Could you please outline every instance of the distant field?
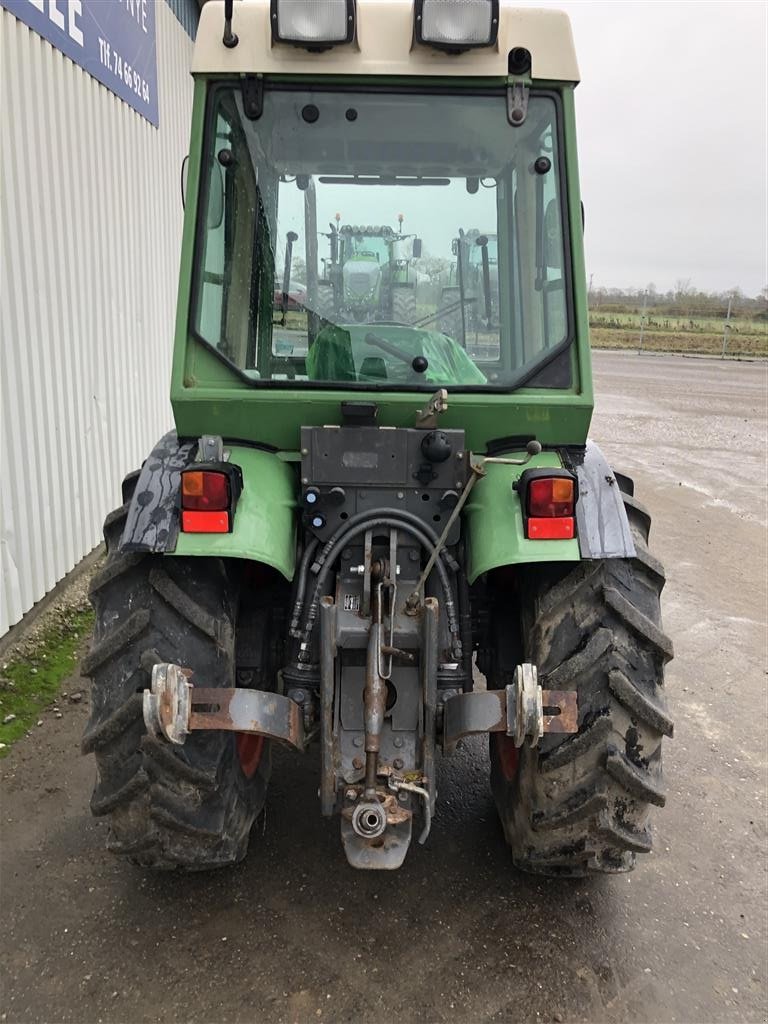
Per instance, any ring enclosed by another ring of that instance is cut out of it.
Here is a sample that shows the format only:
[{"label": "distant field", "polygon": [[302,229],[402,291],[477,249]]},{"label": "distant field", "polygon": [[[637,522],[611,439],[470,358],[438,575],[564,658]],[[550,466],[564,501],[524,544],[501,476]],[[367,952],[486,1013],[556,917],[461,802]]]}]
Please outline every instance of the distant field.
[{"label": "distant field", "polygon": [[[698,354],[722,354],[724,318],[668,316],[653,313],[646,324],[643,334],[642,350]],[[640,329],[640,314],[593,310],[590,314],[590,334],[593,347],[609,349],[639,349]],[[726,355],[737,356],[768,357],[768,323],[746,318],[732,318],[728,334]]]},{"label": "distant field", "polygon": [[[671,316],[655,313],[650,315],[643,332],[642,350],[673,353],[721,355],[725,317],[695,317]],[[592,347],[600,349],[638,349],[640,337],[640,313],[614,312],[609,309],[601,308],[590,311],[590,332]],[[733,317],[730,322],[726,355],[733,356],[768,358],[768,322],[746,317]],[[488,359],[496,358],[498,351],[498,333],[487,335],[467,331],[467,346],[471,355]],[[306,314],[288,310],[283,335],[289,350],[296,356],[306,351],[291,332],[306,330]],[[418,310],[419,315],[428,315],[429,310],[425,307]],[[281,333],[279,325],[276,329],[276,337]],[[276,349],[280,355],[280,338]]]}]

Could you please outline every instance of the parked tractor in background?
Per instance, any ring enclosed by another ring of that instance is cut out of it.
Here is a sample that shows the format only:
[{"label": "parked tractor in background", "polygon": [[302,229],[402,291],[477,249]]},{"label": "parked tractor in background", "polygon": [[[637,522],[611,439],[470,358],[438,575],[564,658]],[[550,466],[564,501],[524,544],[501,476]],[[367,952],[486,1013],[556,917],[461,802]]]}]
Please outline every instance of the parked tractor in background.
[{"label": "parked tractor in background", "polygon": [[441,295],[442,316],[440,321],[442,330],[451,336],[466,339],[467,332],[490,331],[498,318],[499,298],[497,234],[491,233],[481,233],[477,228],[465,232],[460,228],[458,236],[453,239],[451,250],[455,260],[448,273]]},{"label": "parked tractor in background", "polygon": [[402,234],[402,216],[398,233],[388,226],[339,225],[329,224],[330,259],[324,260],[324,277],[318,284],[318,300],[321,312],[331,319],[348,318],[356,322],[388,321],[411,325],[416,318],[416,272],[412,263],[421,255],[421,240],[414,234]]},{"label": "parked tractor in background", "polygon": [[[650,809],[665,803],[660,744],[672,734],[662,677],[673,649],[661,626],[662,565],[647,550],[651,520],[628,477],[614,471],[588,435],[593,399],[574,105],[578,73],[567,16],[488,0],[247,0],[203,5],[193,61],[195,90],[171,393],[175,427],[123,482],[122,503],[104,522],[108,561],[92,582],[95,640],[83,667],[93,683],[92,712],[82,744],[99,769],[91,810],[109,821],[109,848],[143,867],[199,870],[231,864],[245,856],[254,822],[264,808],[275,743],[317,760],[320,813],[337,818],[346,857],[355,868],[392,869],[403,863],[414,831],[426,843],[437,804],[436,766],[466,735],[489,735],[491,789],[515,865],[552,876],[624,871],[651,848]],[[330,262],[319,257],[318,209],[363,208],[381,225],[395,208],[416,219],[434,267],[456,258],[461,323],[441,331],[446,297],[431,281],[412,316],[413,266],[421,240],[383,228],[332,228]],[[456,223],[486,225],[487,233],[462,232],[452,252]],[[468,349],[467,318],[484,343]]]}]

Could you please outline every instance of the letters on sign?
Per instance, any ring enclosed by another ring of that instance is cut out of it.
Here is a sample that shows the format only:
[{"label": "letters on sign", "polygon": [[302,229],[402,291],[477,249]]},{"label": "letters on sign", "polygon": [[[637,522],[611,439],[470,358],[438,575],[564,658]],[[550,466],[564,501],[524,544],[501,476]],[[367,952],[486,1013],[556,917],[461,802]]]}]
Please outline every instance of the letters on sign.
[{"label": "letters on sign", "polygon": [[137,111],[153,125],[159,125],[157,84],[155,0],[0,0],[0,5],[44,38]]}]

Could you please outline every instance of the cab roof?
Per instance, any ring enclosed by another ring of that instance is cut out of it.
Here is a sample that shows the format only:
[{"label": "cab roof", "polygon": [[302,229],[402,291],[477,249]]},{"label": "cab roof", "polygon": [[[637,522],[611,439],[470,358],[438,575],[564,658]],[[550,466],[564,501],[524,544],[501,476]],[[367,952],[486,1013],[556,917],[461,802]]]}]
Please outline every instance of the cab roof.
[{"label": "cab roof", "polygon": [[357,29],[355,41],[318,53],[272,41],[269,0],[236,0],[232,26],[240,42],[232,49],[223,46],[224,0],[207,0],[202,9],[193,58],[192,74],[239,74],[243,73],[327,75],[503,77],[508,74],[508,53],[518,46],[529,50],[532,57],[531,75],[533,79],[578,82],[579,74],[570,24],[566,13],[550,9],[519,8],[500,0],[498,40],[494,46],[453,55],[414,43],[414,0],[357,0]]}]

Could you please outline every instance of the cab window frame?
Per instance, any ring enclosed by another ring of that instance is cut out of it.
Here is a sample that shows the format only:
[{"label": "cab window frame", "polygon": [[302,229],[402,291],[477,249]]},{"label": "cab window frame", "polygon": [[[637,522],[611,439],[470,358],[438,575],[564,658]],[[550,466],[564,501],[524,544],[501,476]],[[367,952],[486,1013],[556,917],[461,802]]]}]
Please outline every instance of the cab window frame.
[{"label": "cab window frame", "polygon": [[[405,384],[343,381],[330,381],[258,378],[236,364],[198,330],[202,268],[198,255],[205,244],[206,212],[212,163],[208,158],[215,138],[219,94],[226,91],[235,94],[240,87],[240,78],[218,78],[209,82],[206,100],[198,192],[195,205],[196,217],[187,320],[188,335],[203,346],[240,378],[245,385],[255,389],[304,390],[315,392],[342,391],[354,393],[432,393],[436,385],[430,382]],[[511,394],[529,384],[549,390],[565,390],[574,386],[569,359],[567,374],[556,373],[557,384],[538,384],[535,380],[576,345],[576,313],[574,297],[572,244],[563,101],[561,93],[554,88],[531,86],[530,98],[547,98],[554,103],[560,221],[563,241],[563,281],[567,327],[565,338],[550,348],[545,348],[529,363],[521,365],[519,377],[511,381],[479,384],[451,385],[451,392],[458,394]],[[318,92],[358,95],[362,94],[506,97],[506,85],[495,84],[458,87],[455,83],[420,85],[387,83],[378,85],[360,80],[325,82],[320,78],[311,82],[264,78],[264,104],[271,92],[304,92],[309,88]],[[251,314],[249,352],[258,347],[261,328],[259,322],[263,313],[259,308],[257,280],[274,278],[255,265],[251,288]],[[252,260],[256,258],[258,233],[254,232]],[[511,308],[511,317],[518,317],[519,311]],[[512,260],[509,269],[514,272]]]}]

